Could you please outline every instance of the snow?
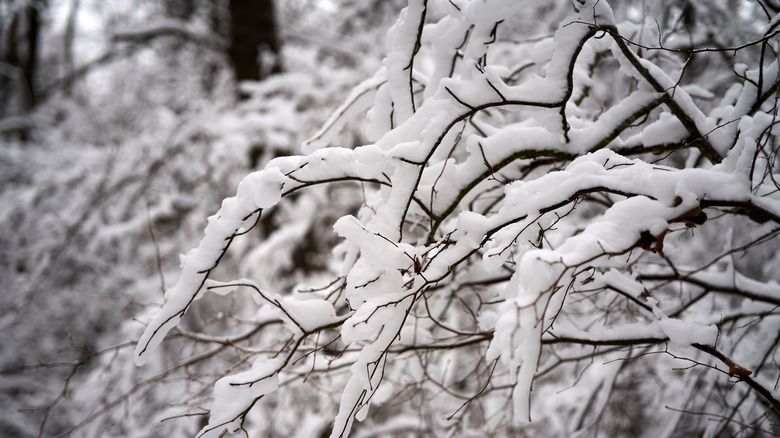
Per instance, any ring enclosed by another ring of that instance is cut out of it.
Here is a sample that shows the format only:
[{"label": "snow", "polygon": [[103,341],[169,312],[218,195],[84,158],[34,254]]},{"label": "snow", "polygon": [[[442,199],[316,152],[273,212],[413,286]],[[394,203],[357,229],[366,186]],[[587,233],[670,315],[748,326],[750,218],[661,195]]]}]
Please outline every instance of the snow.
[{"label": "snow", "polygon": [[209,279],[204,284],[206,290],[222,295],[226,295],[235,291],[241,287],[250,288],[253,292],[253,298],[258,305],[272,305],[278,318],[284,321],[287,329],[299,337],[305,334],[314,332],[321,328],[335,324],[343,320],[343,318],[338,317],[332,303],[326,300],[304,295],[284,297],[278,294],[268,292],[262,289],[249,279],[241,279],[231,282],[221,282]]},{"label": "snow", "polygon": [[291,317],[295,321],[306,331],[311,332],[323,327],[339,322],[340,318],[337,317],[333,304],[328,301],[319,299],[310,299],[308,300],[286,300],[283,305],[284,309]]},{"label": "snow", "polygon": [[427,8],[426,0],[410,0],[407,8],[402,10],[396,23],[387,33],[388,52],[384,62],[387,72],[387,82],[386,87],[392,102],[392,126],[397,126],[409,119],[415,110],[412,79],[414,58],[418,49],[417,47],[418,29],[422,27]]},{"label": "snow", "polygon": [[310,154],[316,150],[322,148],[329,146],[338,133],[349,120],[367,111],[370,107],[369,103],[373,103],[372,96],[380,86],[386,82],[386,70],[380,70],[372,77],[362,82],[353,88],[350,94],[340,106],[331,115],[316,134],[304,142],[301,148],[302,153],[306,154]]},{"label": "snow", "polygon": [[709,326],[699,326],[687,323],[679,319],[665,318],[658,321],[659,328],[670,340],[672,343],[686,347],[695,343],[705,345],[715,345],[718,333],[717,327],[713,325]]},{"label": "snow", "polygon": [[256,177],[249,180],[249,184],[251,184],[251,189],[254,194],[254,205],[258,208],[269,208],[277,204],[281,198],[282,189],[287,181],[289,181],[287,177],[282,174],[278,168],[266,169]]},{"label": "snow", "polygon": [[165,304],[155,315],[139,341],[136,351],[136,363],[140,365],[146,362],[149,356],[157,347],[170,329],[177,325],[181,318],[197,295],[207,276],[208,272],[220,257],[232,235],[238,232],[250,211],[243,206],[236,198],[229,198],[224,201],[220,210],[209,222],[204,232],[204,236],[199,246],[181,257],[182,274],[178,282],[165,292]]},{"label": "snow", "polygon": [[219,379],[214,386],[214,400],[211,405],[209,423],[196,435],[200,438],[218,437],[223,436],[225,431],[233,433],[238,431],[243,425],[243,413],[250,409],[258,398],[275,390],[279,386],[278,370],[282,364],[281,358],[273,360],[262,357],[255,360],[251,369],[246,371]]}]

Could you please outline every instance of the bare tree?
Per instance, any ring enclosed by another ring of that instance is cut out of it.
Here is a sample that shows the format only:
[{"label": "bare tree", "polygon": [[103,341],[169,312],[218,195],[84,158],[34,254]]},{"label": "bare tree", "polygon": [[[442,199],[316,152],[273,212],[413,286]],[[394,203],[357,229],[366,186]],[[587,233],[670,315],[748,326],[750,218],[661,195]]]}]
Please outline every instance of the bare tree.
[{"label": "bare tree", "polygon": [[280,71],[281,64],[278,58],[280,45],[278,37],[275,10],[273,0],[254,1],[250,0],[230,0],[231,32],[231,43],[228,51],[233,67],[237,81],[250,80],[261,80],[269,75]]}]

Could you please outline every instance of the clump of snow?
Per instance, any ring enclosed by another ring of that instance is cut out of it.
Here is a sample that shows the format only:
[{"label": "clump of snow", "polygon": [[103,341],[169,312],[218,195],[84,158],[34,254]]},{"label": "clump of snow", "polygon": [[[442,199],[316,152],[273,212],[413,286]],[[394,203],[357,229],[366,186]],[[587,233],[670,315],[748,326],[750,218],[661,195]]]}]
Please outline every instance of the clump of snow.
[{"label": "clump of snow", "polygon": [[238,432],[242,427],[246,413],[260,397],[276,390],[279,384],[278,372],[282,364],[282,359],[270,359],[261,356],[255,360],[250,370],[224,377],[218,380],[214,387],[214,399],[210,411],[209,423],[197,434],[199,438],[222,437],[225,431],[232,433]]}]

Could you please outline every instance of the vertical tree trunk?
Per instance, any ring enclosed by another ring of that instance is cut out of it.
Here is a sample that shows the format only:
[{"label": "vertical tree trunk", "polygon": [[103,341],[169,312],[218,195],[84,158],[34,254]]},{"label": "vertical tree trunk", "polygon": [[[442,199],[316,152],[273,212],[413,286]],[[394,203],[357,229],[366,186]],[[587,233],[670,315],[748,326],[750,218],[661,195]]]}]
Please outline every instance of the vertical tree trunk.
[{"label": "vertical tree trunk", "polygon": [[73,73],[75,69],[75,64],[73,50],[76,28],[76,20],[80,5],[80,0],[72,0],[70,5],[65,32],[63,40],[63,62],[65,82],[63,86],[63,91],[65,95],[70,95],[72,91],[73,79]]},{"label": "vertical tree trunk", "polygon": [[230,0],[231,28],[231,45],[228,52],[235,74],[236,81],[249,80],[262,80],[271,74],[279,72],[281,68],[280,63],[277,58],[279,51],[279,44],[273,0]]},{"label": "vertical tree trunk", "polygon": [[[6,17],[0,17],[0,68],[0,99],[3,103],[0,113],[0,117],[11,116],[25,113],[33,109],[36,104],[35,80],[39,45],[40,25],[40,14],[39,9],[46,7],[46,1],[36,1],[23,4],[16,7],[10,7]],[[27,137],[27,132],[23,130],[19,133],[23,139]]]}]

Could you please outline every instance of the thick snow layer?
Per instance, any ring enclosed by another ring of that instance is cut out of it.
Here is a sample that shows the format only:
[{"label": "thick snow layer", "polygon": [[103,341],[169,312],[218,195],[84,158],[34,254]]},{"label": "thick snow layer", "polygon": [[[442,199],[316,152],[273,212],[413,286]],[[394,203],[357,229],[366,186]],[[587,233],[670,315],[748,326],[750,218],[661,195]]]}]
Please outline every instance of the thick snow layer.
[{"label": "thick snow layer", "polygon": [[243,415],[253,406],[257,399],[273,391],[278,387],[279,381],[278,373],[282,360],[278,359],[273,360],[262,357],[255,360],[251,369],[240,373],[221,378],[216,383],[214,389],[214,400],[211,407],[209,422],[196,436],[204,438],[223,436],[225,431],[230,432],[236,432],[242,427],[244,420]]}]

